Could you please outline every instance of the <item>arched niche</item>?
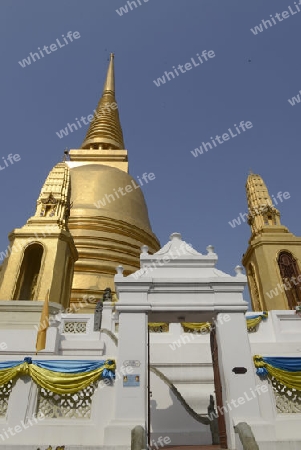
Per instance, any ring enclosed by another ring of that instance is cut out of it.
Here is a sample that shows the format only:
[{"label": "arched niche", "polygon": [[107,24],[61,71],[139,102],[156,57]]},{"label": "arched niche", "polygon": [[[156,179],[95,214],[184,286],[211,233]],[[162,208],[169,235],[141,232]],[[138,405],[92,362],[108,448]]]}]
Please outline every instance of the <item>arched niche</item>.
[{"label": "arched niche", "polygon": [[298,265],[297,261],[294,257],[289,251],[284,250],[279,253],[277,262],[279,267],[281,277],[285,287],[285,291],[288,302],[289,309],[294,309],[301,300],[301,284],[300,282],[301,278],[301,274]]},{"label": "arched niche", "polygon": [[26,248],[24,252],[19,275],[14,296],[14,300],[36,300],[38,279],[40,273],[42,258],[44,250],[42,245],[38,243],[33,243]]}]

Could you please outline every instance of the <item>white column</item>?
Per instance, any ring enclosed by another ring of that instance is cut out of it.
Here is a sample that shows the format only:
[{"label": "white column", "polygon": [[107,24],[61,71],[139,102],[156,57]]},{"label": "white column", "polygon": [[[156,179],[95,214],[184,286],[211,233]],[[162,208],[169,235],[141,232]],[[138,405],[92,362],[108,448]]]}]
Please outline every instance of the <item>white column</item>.
[{"label": "white column", "polygon": [[[235,313],[219,314],[216,323],[216,335],[218,348],[219,366],[223,392],[223,404],[227,411],[221,412],[225,415],[228,443],[230,449],[235,442],[233,424],[243,418],[243,421],[249,423],[262,420],[259,405],[259,395],[267,395],[259,390],[255,372],[250,345],[248,337],[245,316],[243,311]],[[237,374],[232,370],[239,367],[247,369],[246,373]]]},{"label": "white column", "polygon": [[[116,372],[115,391],[115,405],[114,418],[105,430],[105,445],[130,445],[131,441],[131,431],[135,426],[140,425],[145,429],[147,425],[147,333],[148,321],[147,312],[150,307],[140,305],[122,306],[121,304],[117,306],[120,312],[119,317],[119,327],[118,354]],[[129,361],[132,361],[131,366],[127,366]],[[133,386],[130,384],[138,384]]]},{"label": "white column", "polygon": [[9,426],[13,427],[19,424],[26,419],[28,408],[29,399],[31,390],[34,386],[31,377],[27,376],[22,376],[17,379],[14,385],[11,393],[9,398],[7,414],[7,421]]}]

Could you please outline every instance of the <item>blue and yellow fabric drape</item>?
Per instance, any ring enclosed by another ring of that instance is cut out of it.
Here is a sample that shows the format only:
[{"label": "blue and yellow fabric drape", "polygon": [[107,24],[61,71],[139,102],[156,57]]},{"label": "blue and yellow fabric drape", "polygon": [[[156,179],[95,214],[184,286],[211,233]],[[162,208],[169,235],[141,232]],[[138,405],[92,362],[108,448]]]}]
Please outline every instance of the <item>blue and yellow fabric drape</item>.
[{"label": "blue and yellow fabric drape", "polygon": [[[203,333],[210,332],[213,326],[210,322],[196,323],[181,323],[185,333],[186,332],[198,332]],[[246,317],[247,327],[248,331],[255,328],[262,320],[266,320],[268,316],[268,312],[264,311],[260,314],[256,314]],[[164,331],[168,331],[168,323],[163,322],[161,323],[149,323],[148,325],[150,330],[154,330],[160,327]]]},{"label": "blue and yellow fabric drape", "polygon": [[[210,322],[205,322],[203,323],[181,323],[184,329],[184,331],[196,331],[207,332],[211,331],[212,325]],[[268,316],[268,312],[264,311],[262,313],[258,314],[256,314],[246,317],[247,327],[248,331],[257,326],[262,320],[266,320]]]},{"label": "blue and yellow fabric drape", "polygon": [[256,369],[257,368],[256,372],[259,377],[265,377],[270,376],[274,377],[277,381],[286,386],[293,389],[301,390],[301,357],[263,357],[259,355],[255,355],[253,358]]},{"label": "blue and yellow fabric drape", "polygon": [[112,360],[92,361],[59,360],[45,361],[32,360],[28,357],[21,361],[10,361],[0,362],[0,385],[4,385],[10,380],[18,376],[26,375],[30,376],[37,385],[58,394],[72,394],[81,390],[88,386],[99,378],[113,380],[115,376],[116,363]]},{"label": "blue and yellow fabric drape", "polygon": [[256,314],[251,316],[246,317],[247,327],[248,331],[253,328],[254,328],[263,320],[267,319],[268,315],[268,312],[264,311],[260,314]]}]

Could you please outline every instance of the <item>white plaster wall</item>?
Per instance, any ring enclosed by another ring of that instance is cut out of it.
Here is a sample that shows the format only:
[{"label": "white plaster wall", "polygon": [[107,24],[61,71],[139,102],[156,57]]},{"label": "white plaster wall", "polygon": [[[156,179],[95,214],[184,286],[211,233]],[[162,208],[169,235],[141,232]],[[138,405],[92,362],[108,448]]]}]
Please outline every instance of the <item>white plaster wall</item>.
[{"label": "white plaster wall", "polygon": [[[251,347],[251,354],[264,356],[301,357],[301,318],[293,311],[281,311],[269,311],[269,315],[267,320],[261,322],[256,332],[248,334]],[[277,413],[276,408],[274,395],[272,385],[267,381],[261,381],[257,375],[255,376],[257,385],[266,385],[268,389],[268,393],[258,397],[262,419],[266,422],[267,426],[263,427],[259,424],[250,424],[256,439],[260,446],[260,450],[296,450],[301,448],[301,429],[299,425],[301,418],[301,414],[295,413],[291,414],[281,413]],[[254,366],[253,370],[255,375],[256,370]]]},{"label": "white plaster wall", "polygon": [[[112,408],[114,396],[114,387],[106,386],[102,388],[100,386],[94,393],[93,398],[91,415],[91,419],[56,419],[46,418],[31,426],[21,432],[7,438],[3,441],[1,437],[0,446],[5,444],[16,445],[26,444],[29,445],[33,444],[42,446],[69,445],[85,446],[90,445],[101,445],[103,442],[103,437],[104,429],[112,415]],[[25,386],[29,384],[31,389],[35,388],[34,382],[19,379],[13,393],[15,395],[10,400],[10,410],[6,417],[0,419],[0,433],[5,437],[3,430],[20,425],[22,420],[26,421],[26,411],[30,394]]]},{"label": "white plaster wall", "polygon": [[[69,449],[82,447],[89,448],[97,448],[104,443],[104,429],[111,420],[113,413],[116,386],[120,379],[115,382],[115,386],[107,386],[100,383],[92,398],[91,419],[56,419],[46,418],[25,429],[22,426],[21,421],[26,422],[26,418],[30,418],[37,408],[37,387],[28,376],[17,379],[9,400],[7,415],[0,418],[0,443],[0,448],[11,448],[11,446],[21,446],[18,448],[32,448],[36,450],[38,446],[44,447],[62,445],[67,445]],[[34,321],[25,320],[26,329],[19,329],[20,318],[16,315],[11,317],[11,323],[6,323],[7,330],[0,330],[0,343],[5,342],[8,348],[0,350],[0,361],[13,360],[23,360],[25,356],[31,356],[33,360],[70,359],[83,360],[116,359],[116,346],[110,337],[102,333],[93,331],[94,314],[58,314],[52,324],[47,331],[46,349],[35,355],[36,330],[34,328]],[[65,321],[87,322],[87,332],[83,334],[62,333]],[[112,308],[105,304],[103,325],[111,330],[113,326],[112,319]],[[8,430],[9,426],[14,430],[15,425],[21,425],[22,431],[12,436]],[[9,438],[3,433],[7,431]],[[1,437],[1,432],[4,437],[4,441]]]},{"label": "white plaster wall", "polygon": [[[11,317],[10,322],[6,319],[5,330],[0,328],[0,343],[7,343],[7,349],[0,349],[0,357],[1,361],[22,359],[26,356],[38,359],[104,359],[117,357],[117,347],[111,338],[106,334],[93,331],[93,314],[62,315],[47,331],[47,348],[36,356],[34,349],[36,333],[31,322],[25,320],[26,328],[19,329],[20,317]],[[180,392],[191,407],[198,413],[206,414],[210,395],[214,390],[209,335],[193,335],[183,332],[180,324],[170,324],[170,333],[150,333],[151,348],[150,353],[151,364],[164,373]],[[116,388],[116,383],[114,387],[105,387],[96,391],[94,395],[91,419],[47,419],[17,434],[4,441],[0,440],[0,447],[4,449],[12,445],[36,450],[37,446],[66,445],[71,449],[84,445],[91,448],[103,445],[104,430],[113,416]],[[162,436],[170,436],[173,445],[211,444],[211,437],[209,427],[196,422],[183,408],[165,383],[155,375],[151,373],[151,409],[152,440]],[[300,414],[276,414],[274,396],[271,385],[256,378],[258,384],[265,384],[269,387],[268,397],[259,397],[261,423],[247,419],[262,450],[300,450],[301,442]],[[256,333],[248,333],[252,355],[259,354],[266,356],[301,356],[301,319],[292,311],[271,311],[266,321],[261,322]],[[23,379],[19,379],[11,397],[7,418],[0,418],[0,431],[16,424],[25,419],[29,401],[33,402],[32,388]],[[72,319],[79,321],[88,321],[87,334],[62,334],[63,321]],[[112,312],[112,305],[104,305],[102,327],[118,335],[115,331],[118,315]],[[234,424],[245,420],[244,416],[240,416],[237,408]],[[235,434],[237,450],[240,448]]]}]

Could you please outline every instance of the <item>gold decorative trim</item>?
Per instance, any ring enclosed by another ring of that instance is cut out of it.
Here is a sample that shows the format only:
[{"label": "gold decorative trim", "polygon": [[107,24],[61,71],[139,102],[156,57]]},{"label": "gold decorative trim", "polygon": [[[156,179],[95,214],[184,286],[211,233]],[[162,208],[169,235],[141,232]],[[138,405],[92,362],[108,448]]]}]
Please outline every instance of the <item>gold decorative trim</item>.
[{"label": "gold decorative trim", "polygon": [[150,332],[154,333],[158,333],[169,332],[169,323],[166,323],[162,322],[160,323],[149,323],[148,326]]}]

